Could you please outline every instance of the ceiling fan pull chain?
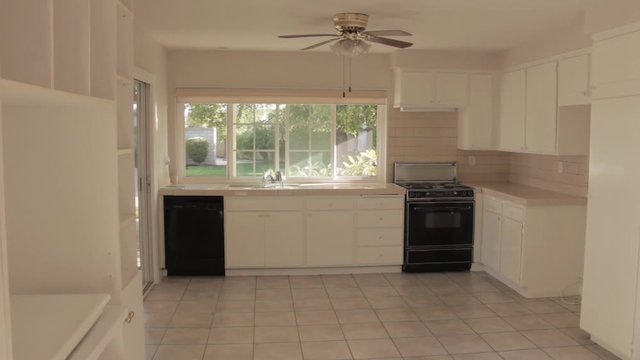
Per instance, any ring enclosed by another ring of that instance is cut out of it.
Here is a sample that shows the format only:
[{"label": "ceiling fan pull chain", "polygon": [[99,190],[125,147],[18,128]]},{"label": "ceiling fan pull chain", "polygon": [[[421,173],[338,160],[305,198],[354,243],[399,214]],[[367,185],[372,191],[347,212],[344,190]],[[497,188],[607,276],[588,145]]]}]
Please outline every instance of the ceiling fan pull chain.
[{"label": "ceiling fan pull chain", "polygon": [[352,91],[351,87],[352,81],[352,57],[349,57],[348,63],[349,81],[348,92],[351,93]]},{"label": "ceiling fan pull chain", "polygon": [[346,56],[343,55],[342,58],[342,88],[343,98],[347,97],[346,96],[345,87],[346,87],[345,83],[346,71],[346,60],[347,62]]}]

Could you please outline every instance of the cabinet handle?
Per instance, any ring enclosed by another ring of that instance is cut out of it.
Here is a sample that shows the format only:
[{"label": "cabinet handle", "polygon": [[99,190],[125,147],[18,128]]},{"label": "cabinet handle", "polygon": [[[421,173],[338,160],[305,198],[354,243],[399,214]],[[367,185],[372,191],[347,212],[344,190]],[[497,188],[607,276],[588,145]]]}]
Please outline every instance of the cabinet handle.
[{"label": "cabinet handle", "polygon": [[126,319],[125,317],[125,322],[129,324],[130,324],[135,316],[135,312],[134,311],[130,311],[127,315]]}]

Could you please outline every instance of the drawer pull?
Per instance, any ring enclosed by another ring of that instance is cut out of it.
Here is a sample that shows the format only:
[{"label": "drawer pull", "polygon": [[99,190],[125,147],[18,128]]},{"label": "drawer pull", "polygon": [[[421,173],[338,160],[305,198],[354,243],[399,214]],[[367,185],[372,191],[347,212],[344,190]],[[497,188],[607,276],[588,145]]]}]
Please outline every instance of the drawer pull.
[{"label": "drawer pull", "polygon": [[130,324],[135,316],[135,312],[134,311],[130,311],[127,316],[125,320],[126,323]]}]

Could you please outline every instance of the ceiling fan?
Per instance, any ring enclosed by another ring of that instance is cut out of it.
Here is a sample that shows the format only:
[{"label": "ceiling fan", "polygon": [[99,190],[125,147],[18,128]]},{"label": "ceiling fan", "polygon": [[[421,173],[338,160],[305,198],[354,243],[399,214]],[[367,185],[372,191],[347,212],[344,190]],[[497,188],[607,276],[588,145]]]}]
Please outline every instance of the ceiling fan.
[{"label": "ceiling fan", "polygon": [[400,30],[382,30],[366,31],[368,20],[368,15],[359,13],[339,13],[334,15],[333,20],[335,27],[339,34],[315,34],[281,35],[277,37],[282,38],[328,37],[333,38],[304,48],[301,50],[308,50],[336,41],[351,48],[360,48],[360,52],[353,51],[349,54],[356,55],[365,51],[370,46],[363,41],[378,43],[399,48],[405,48],[413,45],[412,43],[388,38],[380,36],[410,36],[413,34]]}]

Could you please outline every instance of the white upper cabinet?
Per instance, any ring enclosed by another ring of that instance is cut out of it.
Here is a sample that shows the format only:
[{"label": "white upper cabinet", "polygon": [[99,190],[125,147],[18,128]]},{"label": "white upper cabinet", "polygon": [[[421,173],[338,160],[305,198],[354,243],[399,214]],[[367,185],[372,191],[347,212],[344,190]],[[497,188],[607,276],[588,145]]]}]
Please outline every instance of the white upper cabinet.
[{"label": "white upper cabinet", "polygon": [[463,73],[456,73],[425,71],[410,71],[396,70],[394,107],[399,107],[403,110],[416,110],[432,108],[458,108],[466,106],[467,100],[468,75]]},{"label": "white upper cabinet", "polygon": [[558,63],[558,106],[580,105],[590,103],[589,83],[589,54],[560,59]]},{"label": "white upper cabinet", "polygon": [[581,55],[534,65],[502,74],[500,86],[500,113],[499,126],[500,132],[498,148],[504,151],[556,155],[584,155],[588,154],[590,112],[588,103],[588,92],[585,88],[585,79],[584,66],[588,66],[588,55]]},{"label": "white upper cabinet", "polygon": [[489,150],[493,148],[494,135],[493,110],[494,106],[493,95],[493,75],[487,74],[470,74],[469,79],[468,105],[466,108],[459,110],[458,125],[458,148],[465,150]]},{"label": "white upper cabinet", "polygon": [[557,89],[557,62],[551,62],[540,65],[529,67],[526,71],[526,93],[525,150],[537,153],[554,153],[556,149]]},{"label": "white upper cabinet", "polygon": [[523,69],[503,74],[501,79],[500,96],[500,150],[518,152],[525,150],[525,127],[526,75]]},{"label": "white upper cabinet", "polygon": [[452,73],[438,73],[436,76],[436,95],[435,103],[439,106],[466,107],[467,103],[468,74]]},{"label": "white upper cabinet", "polygon": [[592,54],[593,63],[591,75],[592,87],[592,98],[602,98],[615,97],[640,94],[640,30],[635,31],[624,33],[605,33],[599,36],[594,37],[595,42],[593,47]]}]

